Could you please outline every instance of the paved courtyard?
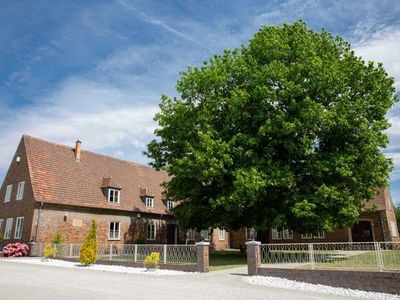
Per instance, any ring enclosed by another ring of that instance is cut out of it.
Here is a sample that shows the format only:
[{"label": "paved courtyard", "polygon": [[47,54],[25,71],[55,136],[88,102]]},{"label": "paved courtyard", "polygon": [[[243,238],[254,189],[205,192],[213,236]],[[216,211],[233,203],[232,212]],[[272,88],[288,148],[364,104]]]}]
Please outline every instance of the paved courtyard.
[{"label": "paved courtyard", "polygon": [[323,295],[316,293],[274,288],[252,285],[243,281],[246,275],[246,268],[239,268],[213,272],[206,274],[195,274],[180,276],[154,276],[71,269],[59,267],[53,267],[0,261],[0,299],[11,300],[38,299],[42,300],[51,299],[83,299],[88,300],[93,299],[97,300],[110,299],[227,299],[231,300],[238,299],[290,299],[303,300],[322,299],[326,300],[333,299],[355,299],[338,296]]}]

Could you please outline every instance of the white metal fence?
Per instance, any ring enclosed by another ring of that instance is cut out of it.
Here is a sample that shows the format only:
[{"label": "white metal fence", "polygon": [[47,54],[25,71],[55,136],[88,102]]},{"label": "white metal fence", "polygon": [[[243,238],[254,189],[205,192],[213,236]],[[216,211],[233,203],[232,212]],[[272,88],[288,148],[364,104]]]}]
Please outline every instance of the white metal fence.
[{"label": "white metal fence", "polygon": [[[194,264],[197,260],[197,251],[195,245],[164,245],[142,244],[102,244],[98,246],[98,258],[102,260],[111,260],[125,262],[143,262],[146,257],[152,252],[158,252],[160,255],[160,259],[159,263],[164,264]],[[56,245],[51,245],[58,250],[53,257],[66,258],[78,258],[80,252],[81,244],[58,244]],[[31,248],[31,256],[44,256],[44,249],[46,244],[34,244]]]},{"label": "white metal fence", "polygon": [[278,263],[281,267],[302,268],[313,268],[328,269],[332,268],[336,269],[381,270],[400,271],[400,242],[372,242],[368,243],[308,243],[274,244],[262,244],[260,251],[262,264],[273,264],[275,267]]}]

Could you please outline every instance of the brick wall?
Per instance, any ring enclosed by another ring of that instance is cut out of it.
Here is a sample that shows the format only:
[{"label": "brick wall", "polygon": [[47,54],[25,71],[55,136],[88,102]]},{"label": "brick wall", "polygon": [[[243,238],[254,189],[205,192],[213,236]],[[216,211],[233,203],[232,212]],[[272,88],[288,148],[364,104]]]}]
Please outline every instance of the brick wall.
[{"label": "brick wall", "polygon": [[257,273],[258,275],[279,277],[297,281],[340,287],[370,291],[397,294],[400,292],[400,273],[388,272],[347,271],[327,270],[305,270],[293,269],[271,268],[258,268]]},{"label": "brick wall", "polygon": [[234,249],[240,249],[240,247],[244,247],[245,246],[246,238],[245,228],[241,228],[241,229],[233,231],[230,231],[230,247]]},{"label": "brick wall", "polygon": [[214,228],[213,231],[211,241],[211,248],[214,250],[225,250],[230,248],[230,236],[229,231],[225,231],[225,238],[222,240],[220,240],[220,229],[218,228]]},{"label": "brick wall", "polygon": [[[4,244],[19,242],[29,243],[31,235],[31,228],[33,213],[34,199],[31,182],[29,174],[29,169],[26,155],[25,146],[22,139],[14,156],[0,191],[0,219],[4,220],[2,228],[0,230],[4,233],[7,218],[13,218],[13,222],[11,238],[12,239],[4,240]],[[22,235],[22,239],[14,239],[15,230],[17,217],[24,217],[24,221]],[[23,200],[16,200],[18,182],[21,182],[25,181]],[[7,186],[11,184],[13,185],[11,198],[10,202],[4,202]],[[20,157],[20,162],[16,163],[16,157]]]}]

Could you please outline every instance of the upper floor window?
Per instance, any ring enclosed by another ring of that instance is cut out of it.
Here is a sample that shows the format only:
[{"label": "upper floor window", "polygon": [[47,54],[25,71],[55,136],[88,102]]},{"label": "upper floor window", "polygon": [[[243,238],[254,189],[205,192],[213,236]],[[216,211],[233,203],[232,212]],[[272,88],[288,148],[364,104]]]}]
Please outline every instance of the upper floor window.
[{"label": "upper floor window", "polygon": [[167,208],[168,210],[172,210],[174,207],[174,202],[172,201],[167,201]]},{"label": "upper floor window", "polygon": [[316,234],[313,235],[315,239],[316,238],[325,238],[325,233],[322,229],[322,231],[317,231]]},{"label": "upper floor window", "polygon": [[12,228],[13,222],[13,218],[9,218],[6,220],[6,224],[4,234],[4,239],[10,239],[11,237]]},{"label": "upper floor window", "polygon": [[25,181],[21,181],[23,182],[19,182],[18,185],[17,191],[16,200],[21,200],[23,199],[24,191]]},{"label": "upper floor window", "polygon": [[120,190],[116,189],[110,189],[112,188],[108,189],[108,202],[111,203],[120,203]]},{"label": "upper floor window", "polygon": [[147,208],[153,208],[154,206],[154,199],[151,197],[146,197],[145,199],[145,203]]},{"label": "upper floor window", "polygon": [[19,217],[16,219],[16,223],[14,235],[14,239],[21,239],[23,230],[24,217]]},{"label": "upper floor window", "polygon": [[155,240],[156,234],[156,232],[155,225],[151,223],[149,224],[147,224],[147,240]]},{"label": "upper floor window", "polygon": [[120,222],[110,222],[109,225],[109,240],[119,240],[120,238]]},{"label": "upper floor window", "polygon": [[4,202],[9,202],[11,199],[12,189],[12,185],[8,185],[6,189],[5,198]]},{"label": "upper floor window", "polygon": [[219,229],[219,240],[221,241],[225,240],[225,230],[223,229]]}]

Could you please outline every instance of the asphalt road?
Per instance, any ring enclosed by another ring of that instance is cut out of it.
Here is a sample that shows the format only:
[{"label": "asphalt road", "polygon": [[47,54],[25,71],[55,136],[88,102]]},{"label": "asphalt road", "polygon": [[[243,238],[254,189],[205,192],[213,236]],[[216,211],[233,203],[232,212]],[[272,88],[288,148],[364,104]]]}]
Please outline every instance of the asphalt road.
[{"label": "asphalt road", "polygon": [[120,300],[135,299],[233,299],[288,299],[305,300],[322,299],[326,300],[335,299],[350,299],[350,298],[284,289],[271,288],[252,285],[242,281],[247,272],[244,268],[224,270],[205,274],[195,274],[180,276],[157,276],[104,272],[35,265],[0,261],[0,300],[49,299],[53,300],[64,299],[73,300],[80,299],[91,300],[116,299]]}]

